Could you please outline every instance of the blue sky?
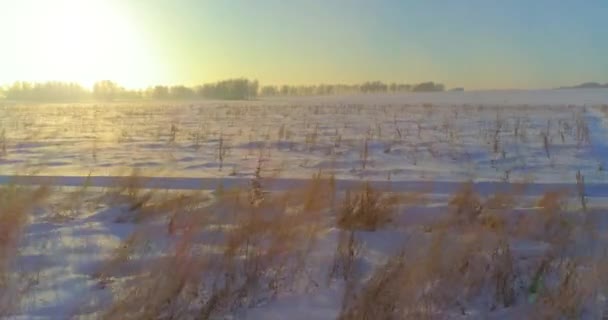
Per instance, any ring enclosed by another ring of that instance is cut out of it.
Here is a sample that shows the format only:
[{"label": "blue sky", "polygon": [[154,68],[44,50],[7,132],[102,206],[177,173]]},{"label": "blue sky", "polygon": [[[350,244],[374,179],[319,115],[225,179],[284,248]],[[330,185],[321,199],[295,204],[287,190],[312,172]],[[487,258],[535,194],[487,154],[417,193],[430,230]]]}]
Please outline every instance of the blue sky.
[{"label": "blue sky", "polygon": [[[138,56],[147,55],[146,65],[135,56],[125,59],[115,73],[120,74],[133,65],[133,73],[147,70],[145,79],[131,79],[134,84],[146,82],[191,84],[230,77],[243,76],[259,79],[263,83],[351,83],[371,80],[418,82],[430,80],[473,89],[514,88],[544,88],[589,81],[608,82],[608,1],[593,0],[583,1],[512,0],[508,1],[473,0],[469,1],[323,0],[280,1],[276,0],[236,0],[214,1],[184,0],[99,0],[107,11],[122,17],[137,48]],[[107,60],[103,71],[109,72],[115,64]],[[18,0],[0,0],[5,3],[19,4]],[[19,72],[13,68],[12,78],[19,78]],[[112,47],[111,41],[103,44],[103,48]],[[77,15],[82,8],[68,13]],[[136,49],[124,51],[127,56]],[[91,68],[90,78],[97,73]],[[51,74],[37,78],[50,78]]]}]

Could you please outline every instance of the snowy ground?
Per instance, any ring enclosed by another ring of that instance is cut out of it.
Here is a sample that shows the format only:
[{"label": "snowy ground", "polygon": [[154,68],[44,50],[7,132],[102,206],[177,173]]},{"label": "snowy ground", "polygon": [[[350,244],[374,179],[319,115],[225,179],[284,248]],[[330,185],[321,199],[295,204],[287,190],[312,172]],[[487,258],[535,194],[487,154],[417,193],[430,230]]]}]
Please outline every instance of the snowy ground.
[{"label": "snowy ground", "polygon": [[[11,289],[21,297],[9,319],[128,318],[120,301],[155,302],[159,317],[187,318],[183,300],[198,302],[187,307],[201,315],[201,306],[209,302],[209,294],[229,281],[217,275],[233,270],[237,285],[255,260],[256,281],[227,313],[239,319],[334,319],[341,314],[348,319],[361,307],[361,297],[383,306],[368,294],[380,273],[395,274],[393,281],[402,283],[398,290],[385,284],[381,296],[399,293],[391,307],[414,319],[421,308],[438,318],[486,319],[531,317],[541,304],[548,309],[579,298],[583,301],[561,313],[574,312],[576,318],[600,319],[606,308],[602,267],[607,260],[601,248],[607,239],[605,209],[608,202],[605,163],[608,153],[606,112],[607,90],[566,90],[545,92],[486,92],[276,99],[247,102],[217,102],[74,105],[0,105],[0,181],[7,190],[18,185],[51,185],[49,197],[27,209],[29,219],[23,228],[16,258],[11,261]],[[339,218],[346,191],[355,189],[366,180],[375,188],[400,197],[390,221],[373,231],[342,225]],[[175,284],[164,278],[190,268],[205,270],[193,297],[167,303],[140,291],[158,292]],[[588,290],[552,290],[572,263],[568,272],[598,277],[577,277],[577,284],[595,282],[598,286]],[[553,258],[544,272],[547,290],[537,298],[529,287],[546,257]],[[245,190],[246,198],[260,198],[252,208],[224,194],[233,189]],[[454,276],[451,272],[464,259],[468,267],[486,260],[486,271],[469,268]],[[263,248],[252,258],[243,253],[241,230],[246,236],[246,247]],[[397,258],[400,251],[408,255],[407,267],[384,264]],[[453,221],[463,210],[476,216],[464,226]],[[584,211],[576,178],[578,171],[585,178]],[[251,222],[250,212],[274,219],[260,224]],[[318,173],[337,179],[313,182],[306,180]],[[474,181],[471,194],[462,191],[467,180]],[[420,280],[420,285],[402,277],[406,273]],[[498,297],[498,292],[512,292],[513,298]],[[229,254],[224,250],[232,244],[239,250]],[[121,295],[128,294],[142,300],[128,300]],[[496,263],[505,256],[507,251],[509,263]],[[511,196],[508,202],[495,194]],[[416,307],[401,301],[417,301]],[[501,270],[506,264],[516,271]]]},{"label": "snowy ground", "polygon": [[[512,179],[556,182],[573,179],[572,171],[597,172],[597,168],[603,166],[602,159],[577,136],[581,118],[592,129],[601,125],[596,114],[582,107],[605,104],[608,96],[604,90],[575,92],[567,91],[544,92],[482,92],[340,97],[279,99],[247,102],[163,103],[130,103],[71,105],[5,105],[0,108],[0,169],[4,175],[30,173],[65,176],[128,175],[134,167],[147,176],[211,177],[251,177],[260,159],[279,176],[307,178],[319,170],[330,172],[343,179],[402,180],[444,180],[459,181],[469,178],[489,180]],[[543,147],[545,134],[548,139],[548,153]],[[547,104],[563,97],[563,102]],[[604,177],[593,174],[593,179]]]}]

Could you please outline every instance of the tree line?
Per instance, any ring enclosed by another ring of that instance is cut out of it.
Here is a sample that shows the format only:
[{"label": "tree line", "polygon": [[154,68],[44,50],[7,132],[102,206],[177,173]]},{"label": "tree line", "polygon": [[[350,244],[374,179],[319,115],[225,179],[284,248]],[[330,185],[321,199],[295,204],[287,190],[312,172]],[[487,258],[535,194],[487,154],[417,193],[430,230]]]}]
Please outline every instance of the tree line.
[{"label": "tree line", "polygon": [[444,84],[430,82],[425,82],[417,84],[390,83],[386,83],[379,81],[373,81],[360,84],[328,84],[296,86],[285,85],[279,86],[262,86],[259,93],[262,96],[296,96],[319,95],[345,94],[350,93],[387,93],[410,92],[439,92],[445,90]]},{"label": "tree line", "polygon": [[257,80],[251,80],[244,78],[236,78],[190,87],[181,85],[171,86],[156,85],[142,90],[135,90],[124,88],[115,82],[106,80],[95,83],[91,90],[76,83],[54,81],[38,83],[25,82],[21,81],[0,89],[0,96],[7,100],[54,101],[71,101],[100,100],[104,101],[149,99],[158,100],[187,100],[202,99],[243,100],[254,99],[260,96],[294,96],[327,95],[353,93],[386,93],[409,92],[434,92],[446,90],[442,84],[431,82],[425,82],[417,84],[385,83],[380,81],[366,82],[359,84],[339,84],[260,86]]}]

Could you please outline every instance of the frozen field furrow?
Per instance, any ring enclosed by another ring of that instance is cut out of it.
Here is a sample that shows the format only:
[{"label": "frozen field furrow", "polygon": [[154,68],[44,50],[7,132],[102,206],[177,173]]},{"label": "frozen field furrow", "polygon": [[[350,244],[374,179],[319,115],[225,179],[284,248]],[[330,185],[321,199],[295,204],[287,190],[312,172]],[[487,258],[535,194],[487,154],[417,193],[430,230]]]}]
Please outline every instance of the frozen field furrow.
[{"label": "frozen field furrow", "polygon": [[[219,188],[230,189],[240,189],[250,187],[252,179],[246,178],[198,178],[174,177],[151,177],[139,176],[135,179],[128,176],[92,176],[88,177],[70,176],[0,176],[0,185],[67,187],[112,188],[118,186],[131,186],[144,189],[174,190],[172,191],[190,190],[213,191]],[[334,184],[337,191],[351,190],[358,187],[365,182],[369,183],[374,189],[390,192],[422,192],[441,195],[451,194],[460,189],[466,181],[377,181],[336,179]],[[531,182],[511,183],[496,181],[473,181],[472,185],[475,192],[481,195],[488,195],[508,191],[516,188],[523,194],[531,196],[538,196],[551,191],[558,191],[573,195],[577,192],[576,181],[556,183],[545,183]],[[263,189],[269,191],[284,191],[300,189],[309,184],[310,179],[286,178],[275,178],[273,179],[260,179]],[[608,183],[592,183],[585,183],[585,193],[587,197],[596,198],[608,197]]]}]

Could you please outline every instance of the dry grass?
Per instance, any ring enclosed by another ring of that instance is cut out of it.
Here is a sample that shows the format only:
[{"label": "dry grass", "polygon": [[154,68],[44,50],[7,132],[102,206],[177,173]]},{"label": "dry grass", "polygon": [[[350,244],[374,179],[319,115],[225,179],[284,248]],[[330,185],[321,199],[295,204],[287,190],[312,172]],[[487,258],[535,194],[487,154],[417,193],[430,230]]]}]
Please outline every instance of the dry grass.
[{"label": "dry grass", "polygon": [[[333,177],[319,173],[302,189],[283,192],[264,193],[264,198],[251,201],[252,190],[221,190],[210,206],[207,198],[177,196],[159,201],[154,210],[158,215],[170,217],[166,236],[170,242],[158,258],[147,263],[132,264],[146,255],[140,251],[157,236],[143,227],[126,240],[106,266],[106,271],[100,281],[114,289],[115,301],[104,313],[105,319],[170,319],[185,318],[210,319],[228,314],[241,315],[248,308],[264,304],[286,293],[306,291],[324,285],[308,273],[315,261],[309,259],[321,234],[332,228],[333,220],[339,228],[335,254],[329,269],[329,286],[337,280],[345,285],[339,319],[440,319],[472,316],[476,314],[488,315],[498,309],[507,309],[531,302],[531,315],[542,318],[576,318],[590,310],[589,301],[597,296],[599,286],[593,281],[600,278],[602,268],[598,261],[572,256],[572,235],[576,227],[566,211],[566,194],[558,192],[547,193],[538,199],[526,223],[529,230],[521,231],[518,225],[508,225],[503,216],[515,210],[525,189],[525,185],[514,185],[510,191],[483,198],[476,193],[471,183],[466,183],[449,201],[450,219],[437,224],[427,241],[403,245],[402,249],[371,270],[360,269],[360,264],[365,255],[365,241],[358,232],[381,231],[382,226],[390,225],[397,204],[422,204],[420,195],[398,196],[379,192],[366,183],[358,192],[347,192],[341,205],[336,203],[336,189]],[[511,246],[512,239],[547,242],[551,245],[545,255],[524,263],[518,259]],[[130,279],[113,282],[125,268],[130,270]],[[222,233],[210,243],[205,235]],[[338,214],[337,220],[330,219],[333,211]],[[252,188],[263,188],[262,184],[252,184]],[[587,275],[583,270],[595,270]]]},{"label": "dry grass", "polygon": [[[368,280],[351,284],[343,302],[340,319],[410,319],[438,319],[473,316],[471,311],[487,315],[497,309],[510,308],[527,303],[532,304],[526,313],[533,318],[554,319],[577,319],[585,315],[594,314],[601,318],[604,314],[604,307],[597,305],[598,295],[605,292],[602,274],[605,269],[603,256],[591,256],[574,250],[580,240],[573,237],[574,233],[591,233],[590,226],[582,223],[566,210],[566,194],[559,192],[547,192],[537,202],[537,210],[528,213],[527,220],[528,232],[522,234],[514,230],[508,231],[506,225],[489,227],[486,218],[489,211],[510,212],[517,204],[516,197],[522,189],[517,186],[512,193],[494,195],[485,200],[476,194],[470,184],[465,184],[461,190],[453,196],[451,201],[453,218],[437,226],[427,247],[413,247],[407,244],[399,254],[389,257],[386,263],[378,266]],[[511,247],[513,238],[529,241],[550,243],[546,253],[529,262],[518,260]],[[358,255],[351,235],[342,247],[344,265],[348,266]],[[453,222],[467,222],[467,228],[463,229],[462,224]]]},{"label": "dry grass", "polygon": [[[181,217],[181,227],[174,227],[170,239],[171,244],[162,254],[163,258],[152,267],[141,264],[135,280],[115,287],[118,298],[105,314],[105,319],[171,319],[188,317],[207,319],[245,307],[254,306],[296,286],[301,286],[307,272],[307,258],[322,228],[320,216],[325,213],[332,201],[331,191],[332,187],[331,179],[318,175],[312,178],[310,185],[299,192],[288,192],[276,195],[268,195],[258,201],[251,201],[251,190],[223,190],[212,206],[192,206],[196,210],[185,210],[182,202],[164,202],[162,209]],[[107,264],[105,274],[117,273],[129,264],[129,257],[142,248],[140,244],[150,240],[151,234],[142,229],[124,242],[115,255]],[[202,240],[206,234],[213,234],[222,231],[222,236],[211,243]],[[316,285],[311,279],[305,285]]]},{"label": "dry grass", "polygon": [[10,185],[0,188],[0,318],[10,315],[19,304],[19,299],[26,288],[23,283],[16,283],[15,275],[11,272],[13,260],[17,252],[17,246],[20,239],[22,230],[28,221],[30,212],[48,196],[49,191],[47,187],[31,188],[27,188]]},{"label": "dry grass", "polygon": [[[473,183],[465,183],[447,202],[447,219],[438,221],[431,232],[410,243],[403,243],[401,250],[386,256],[371,268],[361,268],[368,254],[365,248],[367,234],[406,227],[396,223],[397,206],[417,206],[426,204],[423,194],[398,195],[373,189],[370,184],[363,184],[358,190],[347,192],[340,201],[333,176],[320,173],[314,175],[303,188],[281,192],[266,192],[259,173],[249,189],[217,190],[214,196],[200,192],[149,193],[141,188],[142,182],[133,176],[124,187],[109,191],[113,199],[120,194],[127,204],[122,223],[132,223],[136,231],[125,239],[96,274],[100,287],[113,292],[113,302],[102,311],[104,319],[211,319],[230,314],[241,317],[248,308],[262,305],[289,293],[313,292],[322,285],[343,284],[340,319],[440,319],[481,315],[529,304],[532,316],[539,318],[577,318],[590,312],[599,312],[592,302],[604,291],[606,262],[602,257],[576,254],[577,234],[590,233],[593,227],[568,210],[566,192],[548,192],[526,207],[525,221],[521,225],[510,223],[504,218],[520,208],[526,185],[513,185],[510,190],[486,197],[476,194]],[[7,187],[0,192],[1,263],[3,313],[8,314],[21,287],[13,285],[7,276],[22,226],[27,223],[27,213],[48,195],[48,190]],[[311,272],[321,261],[310,258],[320,249],[317,245],[320,238],[332,230],[337,232],[335,256],[324,262],[329,274],[328,284]],[[536,257],[525,261],[521,260],[512,245],[513,240],[548,244],[548,248]],[[71,197],[82,197],[82,193],[74,193]]]},{"label": "dry grass", "polygon": [[370,279],[360,286],[360,291],[353,294],[351,299],[345,299],[341,319],[372,319],[376,318],[387,319],[443,319],[455,315],[467,315],[470,311],[470,303],[485,292],[492,295],[485,308],[510,307],[515,303],[515,273],[512,255],[508,245],[504,240],[481,233],[460,239],[454,237],[445,232],[438,232],[427,247],[418,249],[406,247],[398,254],[389,258],[385,264],[377,267]]},{"label": "dry grass", "polygon": [[395,207],[400,202],[400,197],[393,195],[386,195],[381,192],[374,190],[369,183],[364,183],[362,189],[356,192],[347,191],[343,204],[338,214],[337,224],[340,228],[348,230],[363,230],[374,231],[391,222]]},{"label": "dry grass", "polygon": [[[271,193],[264,188],[270,183],[263,166],[285,145],[300,152],[319,153],[334,157],[348,147],[359,149],[359,163],[354,163],[353,171],[373,174],[381,157],[402,155],[415,165],[426,160],[463,159],[469,134],[454,119],[472,116],[476,108],[471,106],[449,110],[440,126],[426,125],[423,117],[390,122],[389,130],[380,120],[370,127],[363,141],[352,140],[347,134],[358,125],[344,122],[344,129],[328,136],[325,123],[310,115],[366,113],[361,105],[331,107],[310,107],[302,122],[303,140],[293,138],[297,133],[281,124],[273,146],[270,129],[250,132],[249,137],[249,156],[258,160],[249,189],[227,190],[219,186],[215,193],[151,191],[136,170],[124,185],[109,190],[106,199],[124,210],[114,222],[133,225],[136,231],[126,238],[96,274],[100,287],[111,291],[114,301],[102,312],[105,319],[207,319],[227,316],[242,317],[246,309],[263,305],[284,295],[315,294],[314,290],[323,285],[343,288],[340,319],[439,319],[463,317],[483,318],[495,311],[529,305],[536,318],[580,318],[608,284],[602,275],[606,269],[605,259],[576,256],[574,248],[587,227],[567,208],[568,195],[558,192],[547,193],[530,204],[522,187],[484,197],[478,194],[472,182],[466,183],[448,198],[431,203],[445,210],[431,230],[423,234],[414,232],[415,226],[399,224],[403,206],[411,206],[414,210],[425,205],[420,194],[406,195],[377,190],[367,183],[344,194],[337,191],[333,175],[315,174],[304,188]],[[485,138],[492,155],[492,165],[508,185],[512,168],[500,167],[500,161],[513,156],[513,148],[540,133],[543,144],[536,147],[551,161],[560,156],[558,145],[550,145],[558,136],[564,145],[574,140],[579,147],[589,143],[589,128],[583,114],[573,114],[571,122],[560,119],[556,130],[551,131],[551,121],[541,130],[526,117],[508,118],[499,111],[479,133]],[[0,211],[0,317],[7,278],[1,277],[7,270],[27,212],[36,201],[26,201],[11,190],[2,200]],[[216,149],[209,152],[218,160],[219,171],[232,165],[225,162],[233,149],[240,148],[234,132],[227,128],[212,132],[193,131],[171,124],[170,129],[164,124],[157,138],[172,146],[185,142],[183,132],[189,132],[194,149],[199,150],[207,135],[218,137]],[[366,250],[368,237],[386,233],[414,234],[411,243],[402,243],[399,252],[370,252]],[[77,217],[86,188],[68,195],[63,210],[71,220]],[[247,106],[216,113],[214,117],[230,116],[235,121],[249,113],[271,113],[276,110]],[[533,257],[521,258],[517,247],[512,245],[519,241],[548,247]],[[578,199],[584,211],[588,211],[584,177],[580,173],[577,177]],[[317,244],[327,234],[336,236],[329,248],[329,258],[320,259],[314,255],[328,252]],[[425,103],[423,112],[430,117],[441,109]],[[134,133],[124,129],[121,140],[128,140]],[[6,143],[4,133],[0,138],[0,154]],[[328,271],[320,276],[311,273],[317,269]],[[32,199],[43,198],[30,193]]]}]

